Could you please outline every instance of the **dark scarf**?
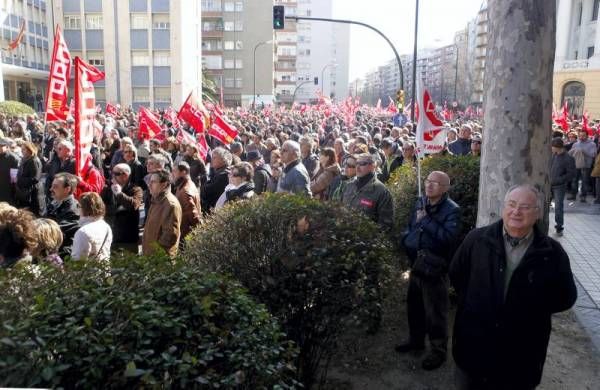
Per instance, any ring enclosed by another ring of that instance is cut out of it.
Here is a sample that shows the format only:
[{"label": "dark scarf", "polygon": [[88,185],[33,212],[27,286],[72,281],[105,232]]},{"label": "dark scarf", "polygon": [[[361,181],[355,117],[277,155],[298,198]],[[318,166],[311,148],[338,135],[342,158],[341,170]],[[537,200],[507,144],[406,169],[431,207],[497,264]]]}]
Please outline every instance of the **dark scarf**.
[{"label": "dark scarf", "polygon": [[254,191],[255,187],[253,182],[248,182],[239,187],[240,188],[230,190],[226,192],[226,196],[227,202],[233,201],[242,198],[245,194],[249,192]]},{"label": "dark scarf", "polygon": [[357,190],[359,190],[361,189],[374,178],[374,173],[372,172],[362,177],[357,178]]}]

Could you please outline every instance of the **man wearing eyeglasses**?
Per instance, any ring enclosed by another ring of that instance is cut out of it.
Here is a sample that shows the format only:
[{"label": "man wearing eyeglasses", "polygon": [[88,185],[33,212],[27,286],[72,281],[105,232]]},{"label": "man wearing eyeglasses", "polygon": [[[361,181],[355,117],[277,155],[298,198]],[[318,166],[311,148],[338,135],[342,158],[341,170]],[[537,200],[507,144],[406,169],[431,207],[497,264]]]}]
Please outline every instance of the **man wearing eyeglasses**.
[{"label": "man wearing eyeglasses", "polygon": [[348,183],[345,189],[341,200],[346,206],[360,211],[382,227],[387,232],[391,231],[393,224],[393,218],[394,212],[392,198],[390,192],[382,182],[378,180],[375,174],[376,164],[372,155],[368,153],[361,153],[356,158],[356,179]]},{"label": "man wearing eyeglasses", "polygon": [[423,350],[425,346],[425,337],[429,337],[431,350],[421,363],[424,370],[433,370],[439,367],[446,361],[448,337],[448,306],[449,306],[447,269],[453,254],[460,231],[460,207],[449,198],[450,180],[446,172],[436,171],[430,173],[424,182],[425,196],[417,201],[406,232],[403,237],[402,242],[411,263],[411,269],[407,294],[407,312],[409,328],[409,339],[404,343],[395,347],[396,351],[402,353]]},{"label": "man wearing eyeglasses", "polygon": [[567,254],[559,243],[549,237],[535,225],[541,215],[544,198],[534,186],[521,185],[510,188],[505,197],[501,220],[490,225],[471,231],[458,249],[451,263],[449,273],[452,284],[459,296],[453,338],[453,355],[457,366],[456,383],[458,389],[533,389],[540,383],[551,329],[551,314],[569,309],[575,302],[577,294]]}]

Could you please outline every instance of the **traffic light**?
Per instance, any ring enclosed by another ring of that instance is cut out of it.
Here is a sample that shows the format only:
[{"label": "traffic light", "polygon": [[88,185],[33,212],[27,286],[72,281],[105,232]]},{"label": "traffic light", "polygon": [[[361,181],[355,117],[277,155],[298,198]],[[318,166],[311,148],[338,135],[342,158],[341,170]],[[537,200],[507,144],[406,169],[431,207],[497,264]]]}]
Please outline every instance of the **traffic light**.
[{"label": "traffic light", "polygon": [[403,90],[398,90],[396,95],[396,99],[397,105],[399,109],[402,109],[404,105],[404,102],[405,94]]},{"label": "traffic light", "polygon": [[314,77],[314,85],[319,85],[319,79],[318,77]]},{"label": "traffic light", "polygon": [[285,15],[284,6],[280,5],[275,5],[277,6],[273,6],[273,29],[278,30],[284,29],[284,23]]}]

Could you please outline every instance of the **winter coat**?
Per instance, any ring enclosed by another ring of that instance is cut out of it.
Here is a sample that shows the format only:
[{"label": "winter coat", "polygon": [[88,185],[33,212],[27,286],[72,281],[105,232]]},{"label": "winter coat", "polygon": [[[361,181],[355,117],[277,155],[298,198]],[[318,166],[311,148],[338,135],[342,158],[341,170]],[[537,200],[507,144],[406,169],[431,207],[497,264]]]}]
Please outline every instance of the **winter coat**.
[{"label": "winter coat", "polygon": [[142,190],[146,190],[146,183],[144,179],[147,173],[145,166],[141,164],[141,163],[138,159],[134,159],[128,164],[131,170],[130,181],[132,181],[134,185],[139,186]]},{"label": "winter coat", "polygon": [[600,154],[598,154],[595,160],[595,162],[593,168],[591,172],[591,176],[596,178],[600,177]]},{"label": "winter coat", "polygon": [[254,171],[253,180],[255,188],[254,192],[259,195],[264,192],[266,192],[270,181],[271,181],[271,173],[267,166],[262,165],[257,167],[256,167]]},{"label": "winter coat", "polygon": [[306,169],[299,159],[288,164],[283,170],[281,176],[278,181],[277,192],[286,192],[294,194],[302,194],[311,197],[312,195],[310,188],[310,178]]},{"label": "winter coat", "polygon": [[[410,219],[407,231],[403,234],[402,243],[406,250],[408,256],[411,261],[415,260],[417,255],[417,251],[425,249],[429,250],[433,253],[446,259],[448,265],[452,258],[461,229],[460,223],[461,217],[461,211],[459,206],[445,194],[441,200],[435,205],[428,204],[426,197],[417,200]],[[424,203],[426,214],[421,220],[417,221],[417,210],[421,209]]]},{"label": "winter coat", "polygon": [[162,248],[169,256],[174,257],[177,253],[180,236],[180,229],[182,217],[182,211],[179,202],[175,196],[167,189],[157,197],[153,197],[146,220],[142,244],[142,253],[147,256],[156,253],[157,247]]},{"label": "winter coat", "polygon": [[77,201],[72,194],[59,204],[52,202],[47,206],[47,217],[57,222],[63,234],[63,242],[59,252],[60,255],[63,259],[67,256],[71,254],[71,247],[73,242],[73,238],[76,232],[79,228],[79,210]]},{"label": "winter coat", "polygon": [[225,191],[226,203],[233,202],[238,200],[251,199],[255,194],[255,190],[254,192],[255,187],[253,182],[247,182],[242,184],[237,188],[233,188]]},{"label": "winter coat", "polygon": [[448,150],[454,155],[468,155],[471,151],[471,140],[469,139],[464,139],[460,138],[448,144]]},{"label": "winter coat", "polygon": [[0,202],[7,202],[13,205],[15,204],[14,194],[15,186],[11,183],[10,170],[13,169],[18,169],[19,165],[19,158],[14,154],[10,152],[5,152],[4,154],[0,154]]},{"label": "winter coat", "polygon": [[75,160],[72,158],[70,158],[65,161],[61,161],[55,153],[53,157],[49,162],[45,170],[47,174],[45,181],[45,192],[47,199],[51,199],[51,195],[50,190],[55,175],[59,173],[64,172],[68,173],[75,174]]},{"label": "winter coat", "polygon": [[327,190],[327,199],[335,201],[341,201],[347,184],[354,178],[349,178],[345,175],[341,174],[341,175],[335,177],[332,181]]},{"label": "winter coat", "polygon": [[336,163],[325,168],[320,169],[311,183],[310,188],[313,195],[316,199],[323,200],[327,200],[327,189],[336,176],[340,175],[340,166]]},{"label": "winter coat", "polygon": [[110,250],[113,238],[111,227],[101,218],[81,217],[80,222],[80,227],[75,234],[73,241],[72,252],[71,256],[73,260],[94,259],[106,261],[110,259]]},{"label": "winter coat", "polygon": [[319,159],[317,155],[311,153],[311,154],[307,156],[308,157],[302,159],[302,163],[304,166],[308,174],[311,179],[315,176],[319,169]]},{"label": "winter coat", "polygon": [[216,170],[212,170],[209,181],[201,188],[201,203],[205,212],[209,212],[210,209],[214,208],[219,197],[223,192],[229,182],[228,178],[229,170],[227,167],[223,167]]},{"label": "winter coat", "polygon": [[403,161],[403,156],[390,156],[391,161],[389,165],[387,160],[383,164],[381,173],[378,175],[378,179],[383,183],[387,183],[390,178],[391,174],[398,168],[402,165]]},{"label": "winter coat", "polygon": [[577,168],[591,168],[594,162],[597,152],[597,146],[593,141],[588,139],[588,140],[584,142],[580,141],[575,142],[569,152],[576,160],[576,164]]},{"label": "winter coat", "polygon": [[454,360],[461,369],[474,376],[484,378],[508,388],[532,388],[540,383],[551,329],[551,314],[569,309],[575,302],[577,293],[567,254],[560,244],[535,228],[533,241],[513,273],[506,294],[504,290],[504,283],[506,264],[503,234],[503,222],[499,222],[471,231],[457,250],[450,266],[449,276],[459,298],[454,328],[453,349]]},{"label": "winter coat", "polygon": [[386,231],[390,231],[393,227],[394,215],[393,201],[390,193],[386,186],[378,180],[373,173],[367,183],[359,188],[358,178],[353,179],[346,187],[342,198],[342,202],[349,207],[362,212],[373,221],[377,223]]},{"label": "winter coat", "polygon": [[550,172],[550,182],[552,187],[556,187],[565,186],[570,183],[577,173],[575,165],[575,161],[572,156],[565,152],[560,154],[556,154],[552,156],[552,160]]},{"label": "winter coat", "polygon": [[82,180],[79,181],[77,185],[76,196],[77,200],[83,193],[90,192],[94,192],[100,194],[104,187],[105,183],[105,179],[102,173],[90,163],[88,163],[87,167],[84,168],[81,175]]},{"label": "winter coat", "polygon": [[176,185],[176,197],[180,204],[182,210],[181,231],[181,239],[185,238],[200,221],[201,213],[201,209],[200,196],[198,190],[192,180],[187,178],[181,178]]},{"label": "winter coat", "polygon": [[137,243],[139,239],[140,209],[143,202],[143,191],[140,187],[135,185],[130,181],[118,194],[114,194],[111,187],[105,187],[102,193],[102,197],[105,203],[107,219],[112,227],[113,232],[114,243]]},{"label": "winter coat", "polygon": [[35,214],[40,215],[45,211],[45,197],[43,187],[41,180],[42,172],[42,164],[40,160],[36,155],[21,161],[18,172],[15,193],[17,206],[21,208],[27,208]]},{"label": "winter coat", "polygon": [[207,179],[207,175],[205,163],[201,160],[196,158],[192,158],[188,156],[186,156],[182,159],[189,164],[190,168],[190,177],[200,192],[201,187],[206,183]]}]

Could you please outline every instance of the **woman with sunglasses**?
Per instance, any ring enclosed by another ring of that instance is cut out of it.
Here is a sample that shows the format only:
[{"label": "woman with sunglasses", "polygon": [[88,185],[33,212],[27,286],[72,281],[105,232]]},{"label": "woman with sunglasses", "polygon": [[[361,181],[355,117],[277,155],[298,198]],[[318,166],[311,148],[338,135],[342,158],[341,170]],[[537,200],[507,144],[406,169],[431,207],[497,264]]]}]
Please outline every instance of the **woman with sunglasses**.
[{"label": "woman with sunglasses", "polygon": [[251,164],[247,162],[242,162],[233,166],[229,174],[229,183],[222,194],[217,201],[215,209],[218,209],[222,207],[227,203],[239,200],[249,199],[255,196],[253,177],[253,168]]}]

